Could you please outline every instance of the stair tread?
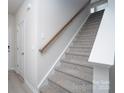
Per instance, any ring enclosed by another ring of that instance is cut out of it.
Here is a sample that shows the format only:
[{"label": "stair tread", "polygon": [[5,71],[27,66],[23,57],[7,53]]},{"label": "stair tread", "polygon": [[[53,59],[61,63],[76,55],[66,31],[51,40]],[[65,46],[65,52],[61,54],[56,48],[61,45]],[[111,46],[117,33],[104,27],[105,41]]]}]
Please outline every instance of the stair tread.
[{"label": "stair tread", "polygon": [[91,26],[84,25],[82,29],[82,30],[93,29],[98,29],[99,25],[89,25]]},{"label": "stair tread", "polygon": [[96,28],[95,30],[93,29],[90,29],[86,30],[82,30],[78,33],[81,35],[89,35],[98,34],[96,32]]},{"label": "stair tread", "polygon": [[[89,49],[93,47],[89,46],[80,46],[72,45],[68,47],[71,48],[76,48]],[[75,43],[76,44],[78,42],[73,42],[73,45]],[[82,42],[82,43],[86,44],[83,42]]]},{"label": "stair tread", "polygon": [[[71,46],[70,45],[69,50],[77,50],[88,52],[86,51],[90,52],[91,48],[91,47],[84,46],[78,47],[80,46]],[[77,51],[77,52],[78,52],[79,51]]]},{"label": "stair tread", "polygon": [[58,67],[56,69],[65,73],[67,73],[78,78],[91,82],[92,82],[92,78],[93,72],[92,70],[94,70],[85,66],[81,66],[77,65],[64,63],[62,61],[62,64]]},{"label": "stair tread", "polygon": [[80,55],[76,55],[69,53],[64,53],[66,54],[64,58],[71,60],[78,60],[76,59],[84,61],[88,61],[88,58],[90,57],[81,55],[79,56]]},{"label": "stair tread", "polygon": [[96,34],[97,31],[95,31],[99,28],[86,29],[84,29],[82,28],[79,33],[80,34],[88,35],[95,34]]},{"label": "stair tread", "polygon": [[69,92],[60,87],[49,81],[49,84],[46,86],[42,87],[41,93],[69,93]]},{"label": "stair tread", "polygon": [[[96,33],[92,33],[94,34],[79,34],[75,37],[95,37],[96,35]],[[85,31],[84,30],[84,32],[85,32]]]},{"label": "stair tread", "polygon": [[92,64],[87,61],[89,60],[79,60],[67,59],[63,59],[60,61],[67,63],[73,64],[77,65],[86,66],[90,68],[93,68],[93,65]]},{"label": "stair tread", "polygon": [[75,39],[75,41],[73,41],[71,45],[69,46],[72,47],[82,48],[80,47],[85,48],[91,49],[93,45],[93,43],[95,39],[96,38],[93,38],[89,40],[87,39],[83,40],[85,39]]},{"label": "stair tread", "polygon": [[90,20],[86,20],[88,21],[84,24],[88,24],[96,22],[100,22],[102,20],[100,19],[88,19]]},{"label": "stair tread", "polygon": [[99,23],[101,22],[94,22],[92,23],[88,23],[84,24],[83,28],[84,27],[94,27],[99,26]]},{"label": "stair tread", "polygon": [[69,51],[69,52],[64,53],[67,54],[68,54],[80,56],[85,56],[89,57],[89,53],[85,53],[83,52],[81,53],[77,52],[73,52]]},{"label": "stair tread", "polygon": [[90,17],[98,16],[102,16],[104,11],[105,10],[101,10],[99,11],[98,11],[94,13],[91,14]]},{"label": "stair tread", "polygon": [[84,26],[88,26],[99,25],[100,22],[93,22],[89,23],[85,23]]},{"label": "stair tread", "polygon": [[77,48],[81,48],[84,47],[89,49],[90,51],[92,47],[92,44],[80,44],[74,45],[76,44],[70,46]]},{"label": "stair tread", "polygon": [[93,35],[91,36],[77,36],[74,38],[83,39],[90,39],[88,38],[93,39],[95,38],[95,34],[93,37]]},{"label": "stair tread", "polygon": [[94,40],[96,38],[88,38],[80,39],[76,38],[72,41],[76,41],[74,42],[79,41],[81,42],[86,41],[84,42],[88,41],[86,42]]},{"label": "stair tread", "polygon": [[54,82],[60,86],[68,90],[72,93],[92,93],[92,84],[88,82],[75,78],[64,74],[59,72],[55,71],[55,74],[50,77],[49,76],[49,80],[53,81]]},{"label": "stair tread", "polygon": [[[84,40],[78,39],[79,40],[75,39],[73,42],[73,44],[78,44],[76,43],[83,44],[89,44],[93,43],[91,39],[91,41],[89,40],[90,41],[86,40],[82,39]],[[83,47],[83,46],[82,45],[82,47]]]},{"label": "stair tread", "polygon": [[90,15],[88,19],[97,19],[102,17],[102,15],[98,15],[100,16],[93,16],[91,17]]},{"label": "stair tread", "polygon": [[[88,41],[77,40],[71,44],[70,47],[85,48],[91,49],[93,45],[93,42],[91,42],[95,40],[90,41],[86,40]],[[76,43],[76,41],[77,41],[77,42]]]},{"label": "stair tread", "polygon": [[83,54],[87,53],[86,54],[90,55],[91,49],[90,48],[86,48],[76,47],[69,47],[69,51],[67,52],[74,52]]},{"label": "stair tread", "polygon": [[77,55],[88,56],[90,55],[90,52],[85,52],[73,51],[69,51],[65,53],[68,53]]}]

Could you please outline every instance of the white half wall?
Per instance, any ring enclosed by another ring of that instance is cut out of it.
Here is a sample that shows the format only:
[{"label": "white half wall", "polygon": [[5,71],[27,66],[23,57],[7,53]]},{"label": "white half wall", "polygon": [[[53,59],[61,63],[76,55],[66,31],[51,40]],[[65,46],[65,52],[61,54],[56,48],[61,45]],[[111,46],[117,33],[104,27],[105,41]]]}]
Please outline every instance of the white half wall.
[{"label": "white half wall", "polygon": [[114,0],[108,0],[108,7],[107,7],[103,16],[103,18],[100,25],[96,38],[95,42],[92,49],[91,54],[89,58],[89,62],[97,63],[101,64],[112,65],[114,64],[114,36],[115,30],[115,26],[114,22],[115,24],[114,10],[115,12],[114,7]]},{"label": "white half wall", "polygon": [[8,16],[8,45],[10,48],[8,54],[8,70],[11,70],[15,68],[16,57],[14,56],[16,56],[15,51],[16,53],[16,47],[15,49],[16,45],[15,47],[16,37],[16,32],[15,25],[16,27],[15,20],[15,16],[10,14]]}]

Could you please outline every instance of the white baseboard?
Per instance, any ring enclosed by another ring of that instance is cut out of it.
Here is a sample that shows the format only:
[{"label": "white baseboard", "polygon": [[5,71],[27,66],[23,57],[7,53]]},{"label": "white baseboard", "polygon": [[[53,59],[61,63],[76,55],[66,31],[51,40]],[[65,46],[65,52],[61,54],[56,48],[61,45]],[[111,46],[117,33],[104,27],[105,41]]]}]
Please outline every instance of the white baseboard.
[{"label": "white baseboard", "polygon": [[26,79],[25,82],[25,83],[32,92],[33,93],[39,93],[37,88],[36,90]]},{"label": "white baseboard", "polygon": [[64,54],[66,50],[67,50],[69,46],[72,42],[75,37],[78,33],[86,21],[89,16],[87,16],[83,23],[82,23],[78,29],[69,42],[63,51],[57,59],[51,68],[41,81],[38,85],[37,87],[39,90],[40,87],[46,79],[50,73],[54,68],[55,66]]}]

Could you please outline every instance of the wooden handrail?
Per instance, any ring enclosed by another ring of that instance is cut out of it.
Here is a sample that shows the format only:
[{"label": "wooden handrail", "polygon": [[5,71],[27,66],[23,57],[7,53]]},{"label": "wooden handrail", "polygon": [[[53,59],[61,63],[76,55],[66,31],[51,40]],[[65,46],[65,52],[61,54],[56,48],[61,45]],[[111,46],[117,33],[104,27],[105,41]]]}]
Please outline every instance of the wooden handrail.
[{"label": "wooden handrail", "polygon": [[87,6],[90,2],[90,0],[76,13],[65,25],[64,25],[60,31],[59,31],[47,42],[42,49],[39,49],[39,51],[43,53],[48,47],[57,37],[58,36],[59,36],[61,32],[63,32],[66,27],[80,14]]}]

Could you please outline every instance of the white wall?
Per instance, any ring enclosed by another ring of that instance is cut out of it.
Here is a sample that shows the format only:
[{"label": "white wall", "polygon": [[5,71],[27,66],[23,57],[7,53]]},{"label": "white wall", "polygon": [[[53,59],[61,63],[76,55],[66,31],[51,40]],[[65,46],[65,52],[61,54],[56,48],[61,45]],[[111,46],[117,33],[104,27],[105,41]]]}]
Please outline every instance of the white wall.
[{"label": "white wall", "polygon": [[[50,37],[54,35],[57,31],[59,31],[64,24],[82,7],[88,0],[53,0],[39,0],[39,7],[38,9],[40,10],[38,16],[39,14],[38,19],[39,23],[38,24],[38,44],[38,49],[42,48],[46,41],[48,41]],[[47,53],[43,53],[43,54],[38,51],[38,57],[37,55],[38,61],[38,83],[39,83],[50,69],[55,62],[66,46],[71,39],[72,37],[86,17],[88,16],[89,12],[89,8],[88,8],[78,16],[76,20],[72,23],[68,29],[61,34],[57,39],[54,44],[50,46],[46,52]]]},{"label": "white wall", "polygon": [[39,20],[38,18],[39,22],[39,27],[38,29],[43,32],[39,33],[41,35],[40,38],[40,46],[38,47],[42,48],[44,45],[45,44],[49,41],[49,37],[50,38],[64,26],[66,22],[67,23],[70,19],[71,18],[72,18],[75,13],[84,5],[85,5],[88,0],[39,0],[39,4],[40,4],[38,8],[40,9],[38,9],[39,11]]},{"label": "white wall", "polygon": [[[26,82],[29,86],[30,88],[34,88],[36,87],[37,75],[37,70],[36,51],[37,51],[36,48],[36,25],[35,27],[36,23],[36,18],[35,20],[36,16],[35,18],[36,12],[35,14],[36,7],[36,3],[35,1],[37,0],[26,0],[19,10],[16,15],[16,24],[17,24],[22,20],[26,21],[25,22],[25,29],[24,27],[25,31],[24,34],[25,34],[24,51],[25,53],[24,58],[25,56],[24,61],[25,61],[24,64],[24,78]],[[31,5],[31,9],[27,9],[29,5],[30,7]]]},{"label": "white wall", "polygon": [[8,54],[8,69],[10,70],[15,68],[15,63],[16,59],[15,54],[15,46],[16,48],[15,43],[16,41],[15,36],[16,38],[15,32],[16,34],[15,25],[15,16],[10,14],[8,16],[8,44],[10,47],[10,52]]},{"label": "white wall", "polygon": [[108,6],[105,11],[102,21],[100,25],[100,27],[97,34],[95,42],[93,46],[93,48],[91,52],[90,59],[89,57],[89,62],[97,63],[102,64],[113,65],[114,63],[114,32],[115,28],[114,19],[114,0],[108,0]]}]

